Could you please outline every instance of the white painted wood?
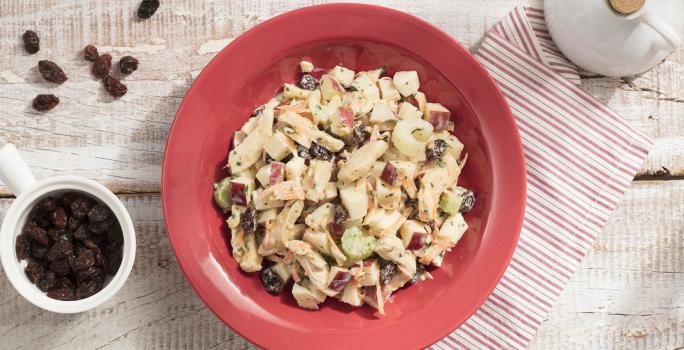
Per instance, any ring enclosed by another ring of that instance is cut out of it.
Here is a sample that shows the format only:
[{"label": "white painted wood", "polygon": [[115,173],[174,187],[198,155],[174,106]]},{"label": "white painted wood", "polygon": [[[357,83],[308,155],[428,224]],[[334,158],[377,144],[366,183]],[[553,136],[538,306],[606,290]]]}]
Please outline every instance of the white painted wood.
[{"label": "white painted wood", "polygon": [[[630,188],[593,249],[569,284],[566,290],[532,344],[532,349],[584,349],[591,348],[670,349],[684,345],[684,180],[659,182],[637,182]],[[226,328],[197,298],[185,280],[173,256],[164,228],[158,194],[121,195],[133,218],[138,234],[138,254],[130,279],[115,298],[95,310],[79,315],[60,315],[44,312],[30,304],[15,292],[4,275],[0,272],[0,344],[9,349],[76,348],[135,349],[148,348],[174,349],[178,348],[201,349],[214,347],[243,348],[249,344]],[[1,199],[0,204],[0,218],[4,213],[12,199]]]},{"label": "white painted wood", "polygon": [[[158,194],[160,169],[166,137],[177,108],[194,78],[214,55],[240,33],[277,14],[303,6],[328,2],[317,0],[163,0],[161,10],[148,22],[134,19],[138,0],[101,1],[97,0],[0,0],[0,107],[0,138],[17,144],[39,178],[67,172],[86,176],[104,183],[123,196],[139,230],[139,254],[131,278],[114,300],[86,314],[66,316],[40,311],[17,295],[0,272],[0,349],[156,348],[160,349],[251,348],[250,344],[221,324],[192,292],[175,262],[165,235]],[[628,190],[626,197],[533,342],[532,349],[673,349],[684,345],[684,180],[661,182],[637,182]],[[652,71],[631,79],[600,78],[587,73],[581,87],[620,113],[634,125],[657,141],[639,174],[684,176],[684,49],[677,50]],[[438,26],[470,48],[474,49],[485,32],[517,4],[541,5],[541,0],[426,0],[363,1],[407,11]],[[89,64],[82,60],[80,50],[90,42],[116,58],[129,54],[141,59],[140,69],[125,79],[130,93],[118,101],[111,100],[89,74]],[[38,59],[54,59],[69,74],[69,81],[58,87],[41,80],[36,68]],[[49,91],[58,94],[63,101],[55,110],[41,115],[29,107],[33,96]],[[30,27],[40,33],[42,50],[32,57],[21,48],[21,34]],[[0,217],[12,200],[0,199]],[[0,196],[8,195],[7,189],[0,185]]]},{"label": "white painted wood", "polygon": [[[107,2],[90,0],[46,1],[38,0],[5,0],[0,2],[0,106],[0,135],[21,148],[39,177],[68,172],[86,176],[105,183],[116,191],[159,191],[159,168],[168,131],[176,110],[193,79],[213,56],[233,38],[254,25],[282,12],[321,1],[248,1],[244,0],[222,1],[168,0],[150,21],[137,21],[134,14],[138,0]],[[673,174],[684,175],[684,120],[680,117],[684,111],[682,76],[684,49],[680,49],[654,70],[635,80],[629,85],[619,80],[604,78],[586,80],[585,89],[620,112],[638,128],[658,139],[656,145],[641,173],[653,173],[665,167]],[[485,31],[517,4],[528,2],[521,0],[458,1],[442,0],[424,1],[374,1],[421,17],[438,26],[471,48],[475,47]],[[116,59],[128,53],[141,59],[140,69],[125,79],[130,92],[119,101],[113,101],[90,76],[88,63],[82,59],[80,50],[88,43],[96,44],[102,52],[111,52]],[[51,58],[63,67],[71,79],[57,87],[42,80],[36,69],[37,60]],[[56,109],[48,113],[37,113],[29,107],[34,95],[48,91],[56,93],[63,101]],[[25,53],[21,45],[20,35],[28,28],[34,28],[41,36],[41,52],[32,56]],[[8,194],[3,185],[0,194]],[[529,2],[539,6],[539,0]]]}]

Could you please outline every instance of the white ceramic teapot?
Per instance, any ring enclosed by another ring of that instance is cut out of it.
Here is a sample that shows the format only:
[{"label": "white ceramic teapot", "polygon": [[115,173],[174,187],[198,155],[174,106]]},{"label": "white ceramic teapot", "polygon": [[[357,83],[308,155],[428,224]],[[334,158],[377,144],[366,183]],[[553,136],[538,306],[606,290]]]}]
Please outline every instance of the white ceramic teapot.
[{"label": "white ceramic teapot", "polygon": [[544,5],[546,19],[550,33],[555,43],[567,58],[586,70],[607,76],[620,77],[641,73],[655,66],[668,54],[681,45],[684,28],[684,0],[545,0]]}]

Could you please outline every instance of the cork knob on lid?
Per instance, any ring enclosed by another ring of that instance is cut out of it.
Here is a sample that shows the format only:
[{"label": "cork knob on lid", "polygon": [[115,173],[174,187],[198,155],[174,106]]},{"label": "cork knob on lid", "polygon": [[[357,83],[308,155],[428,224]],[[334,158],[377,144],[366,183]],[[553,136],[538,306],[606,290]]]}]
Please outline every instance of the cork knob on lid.
[{"label": "cork knob on lid", "polygon": [[613,9],[617,12],[621,14],[625,14],[625,15],[633,13],[637,11],[643,7],[645,3],[645,0],[609,0],[610,4]]}]

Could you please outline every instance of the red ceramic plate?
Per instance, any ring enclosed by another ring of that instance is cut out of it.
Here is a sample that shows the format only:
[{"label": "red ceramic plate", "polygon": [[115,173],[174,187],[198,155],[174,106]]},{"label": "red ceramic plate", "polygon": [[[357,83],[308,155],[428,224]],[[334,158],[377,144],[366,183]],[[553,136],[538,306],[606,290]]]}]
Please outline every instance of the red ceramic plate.
[{"label": "red ceramic plate", "polygon": [[[416,349],[434,343],[464,322],[488,296],[505,270],[516,245],[524,209],[525,191],[525,172],[521,143],[513,118],[501,94],[486,72],[463,46],[435,27],[415,17],[389,9],[363,5],[339,4],[309,7],[282,15],[260,24],[234,41],[213,60],[196,80],[179,109],[169,137],[163,168],[163,206],[168,232],[180,266],[199,296],[220,319],[244,337],[265,348],[386,349]],[[284,83],[296,80],[298,63],[304,56],[320,67],[329,68],[341,64],[357,71],[388,65],[391,70],[417,70],[428,100],[442,103],[452,111],[457,135],[463,142],[469,158],[460,182],[476,191],[477,205],[466,217],[470,229],[455,249],[446,258],[443,267],[434,271],[434,279],[399,291],[387,306],[385,317],[377,318],[370,307],[353,308],[333,300],[325,303],[319,312],[300,310],[288,291],[279,297],[272,296],[264,290],[257,275],[242,273],[230,254],[229,234],[222,215],[212,204],[212,183],[226,175],[223,169],[233,132],[241,127],[254,109],[268,100]]]}]

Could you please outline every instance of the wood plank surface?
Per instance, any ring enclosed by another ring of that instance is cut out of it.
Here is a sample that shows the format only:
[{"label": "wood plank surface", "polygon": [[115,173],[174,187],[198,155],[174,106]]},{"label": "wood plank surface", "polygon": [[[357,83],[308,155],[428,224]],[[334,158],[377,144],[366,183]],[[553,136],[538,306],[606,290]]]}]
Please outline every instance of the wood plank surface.
[{"label": "wood plank surface", "polygon": [[[245,349],[254,347],[220,323],[191,290],[175,262],[164,229],[159,200],[160,170],[166,138],[178,105],[201,69],[231,40],[258,23],[289,10],[332,1],[306,0],[164,0],[158,13],[150,21],[137,21],[135,13],[139,0],[0,0],[0,131],[0,139],[15,143],[39,178],[66,173],[81,175],[100,181],[119,194],[134,218],[139,240],[137,261],[129,281],[113,300],[91,312],[77,315],[57,315],[37,309],[18,295],[0,271],[0,349],[209,349],[214,348]],[[672,349],[684,347],[684,117],[684,49],[679,48],[654,69],[638,77],[617,79],[584,74],[581,88],[620,113],[629,122],[655,139],[656,144],[638,174],[638,180],[627,191],[625,198],[531,345],[531,349]],[[474,51],[485,32],[512,8],[520,4],[541,5],[541,0],[425,0],[360,1],[383,5],[413,14],[438,26]],[[89,64],[81,59],[81,49],[90,42],[117,58],[131,54],[141,61],[140,69],[124,79],[130,92],[118,101],[111,100],[89,73]],[[52,59],[62,66],[70,79],[60,87],[43,81],[36,69],[39,59]],[[30,108],[30,102],[37,93],[56,93],[63,102],[50,113],[37,113]],[[23,51],[20,38],[26,28],[40,33],[42,50],[32,57]],[[13,199],[0,198],[0,218]],[[10,197],[8,190],[0,184],[0,197]]]},{"label": "wood plank surface", "polygon": [[[39,177],[68,172],[86,176],[102,182],[118,192],[159,192],[160,166],[166,139],[175,112],[192,81],[211,58],[235,37],[255,25],[277,14],[322,1],[218,1],[168,0],[151,20],[141,22],[134,17],[136,0],[105,2],[94,0],[1,0],[0,5],[0,66],[0,104],[3,108],[0,120],[0,136],[18,145]],[[654,70],[640,77],[627,80],[604,78],[585,79],[583,88],[618,111],[636,127],[656,139],[656,145],[641,170],[642,175],[684,176],[684,83],[681,78],[684,68],[684,48],[671,55]],[[373,2],[415,14],[440,27],[473,50],[484,33],[515,5],[528,3],[539,6],[540,1],[492,0],[484,2],[435,0],[431,1],[388,0]],[[133,55],[140,59],[140,69],[125,79],[130,92],[120,100],[114,102],[90,75],[89,64],[82,59],[81,48],[90,43],[97,45],[101,52],[112,52],[116,62],[122,55]],[[38,59],[53,59],[62,66],[71,79],[59,87],[43,81],[36,69]],[[36,94],[50,91],[61,97],[62,103],[50,113],[37,113],[30,108],[30,102]],[[28,55],[23,51],[20,38],[23,30],[34,28],[42,37],[42,49],[37,55]],[[0,194],[8,194],[6,187],[0,187]]]},{"label": "wood plank surface", "polygon": [[[593,249],[569,284],[563,295],[533,342],[531,349],[673,349],[684,344],[684,180],[660,182],[639,182],[630,188]],[[138,254],[130,279],[113,299],[95,310],[77,315],[59,315],[43,311],[29,303],[16,293],[4,275],[0,272],[0,344],[9,349],[196,349],[219,348],[238,349],[251,348],[248,342],[233,333],[214,316],[195,295],[183,276],[173,256],[164,228],[158,195],[150,194],[120,195],[135,222],[138,239]],[[4,213],[12,199],[1,199],[0,204],[0,218]]]}]

